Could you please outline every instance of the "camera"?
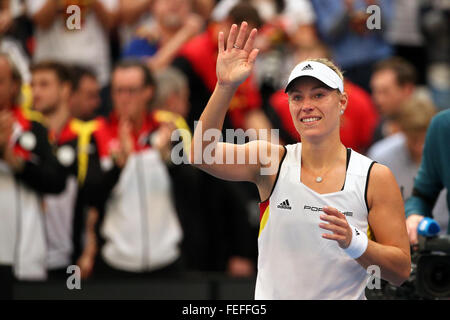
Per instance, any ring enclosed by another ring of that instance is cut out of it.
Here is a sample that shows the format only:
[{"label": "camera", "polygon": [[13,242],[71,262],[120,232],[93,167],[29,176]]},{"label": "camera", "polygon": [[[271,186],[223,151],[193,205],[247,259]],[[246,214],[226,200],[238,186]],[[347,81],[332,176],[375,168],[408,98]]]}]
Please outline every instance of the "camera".
[{"label": "camera", "polygon": [[419,249],[416,259],[416,277],[415,281],[417,294],[427,298],[450,298],[450,236],[433,237],[427,237],[419,236]]},{"label": "camera", "polygon": [[419,235],[419,245],[412,249],[411,260],[411,273],[409,279],[399,287],[392,285],[386,281],[381,280],[381,289],[375,290],[370,290],[366,289],[366,297],[370,300],[397,300],[401,299],[408,300],[427,300],[450,299],[450,235],[434,236],[425,236]]}]

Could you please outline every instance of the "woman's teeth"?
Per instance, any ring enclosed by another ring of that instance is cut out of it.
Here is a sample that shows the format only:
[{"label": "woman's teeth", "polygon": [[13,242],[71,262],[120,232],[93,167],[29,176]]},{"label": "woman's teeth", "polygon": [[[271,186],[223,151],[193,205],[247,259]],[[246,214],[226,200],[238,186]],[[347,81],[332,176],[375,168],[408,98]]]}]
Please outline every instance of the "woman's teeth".
[{"label": "woman's teeth", "polygon": [[311,122],[320,120],[322,118],[316,117],[312,117],[314,118],[305,118],[300,121],[304,122]]}]

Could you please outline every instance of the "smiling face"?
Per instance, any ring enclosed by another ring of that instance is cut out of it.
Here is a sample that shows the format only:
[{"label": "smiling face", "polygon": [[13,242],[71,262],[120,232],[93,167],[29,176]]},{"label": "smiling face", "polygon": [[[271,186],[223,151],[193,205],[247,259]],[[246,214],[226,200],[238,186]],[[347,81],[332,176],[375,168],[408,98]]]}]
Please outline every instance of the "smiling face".
[{"label": "smiling face", "polygon": [[312,77],[301,77],[293,83],[288,93],[289,97],[289,105],[294,124],[303,141],[307,141],[316,142],[333,134],[339,135],[341,110],[344,111],[347,104],[347,96],[345,92],[341,94],[338,90],[330,88],[320,81]]}]

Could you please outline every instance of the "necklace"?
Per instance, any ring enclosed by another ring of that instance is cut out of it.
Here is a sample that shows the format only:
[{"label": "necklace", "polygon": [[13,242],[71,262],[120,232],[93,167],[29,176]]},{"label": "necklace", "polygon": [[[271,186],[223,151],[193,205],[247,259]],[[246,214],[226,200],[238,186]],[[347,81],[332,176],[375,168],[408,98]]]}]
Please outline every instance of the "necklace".
[{"label": "necklace", "polygon": [[[317,183],[321,183],[324,179],[324,178],[326,175],[333,167],[330,167],[327,171],[320,175],[317,175],[315,178],[315,182]],[[312,172],[309,170],[308,170],[308,171]],[[314,172],[313,175],[315,175]]]},{"label": "necklace", "polygon": [[[330,167],[328,170],[321,175],[316,176],[315,181],[317,183],[321,183],[324,179],[325,175],[334,167]],[[348,167],[348,163],[349,157],[348,150],[347,149],[347,153],[346,157],[347,157],[346,163],[347,161],[347,165]]]},{"label": "necklace", "polygon": [[315,180],[316,183],[321,183],[323,181],[323,177],[334,167],[329,168],[324,174],[323,174],[316,177]]}]

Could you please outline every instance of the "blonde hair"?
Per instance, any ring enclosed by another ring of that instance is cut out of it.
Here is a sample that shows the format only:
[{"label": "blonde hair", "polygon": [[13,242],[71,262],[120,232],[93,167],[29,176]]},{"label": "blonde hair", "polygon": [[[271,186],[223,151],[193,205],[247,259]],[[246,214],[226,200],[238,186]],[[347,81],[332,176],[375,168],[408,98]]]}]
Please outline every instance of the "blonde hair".
[{"label": "blonde hair", "polygon": [[406,133],[412,133],[420,131],[425,131],[430,123],[432,118],[436,113],[436,109],[432,102],[422,98],[413,97],[403,103],[398,114],[395,117],[394,121],[396,121],[400,127],[401,130]]}]

